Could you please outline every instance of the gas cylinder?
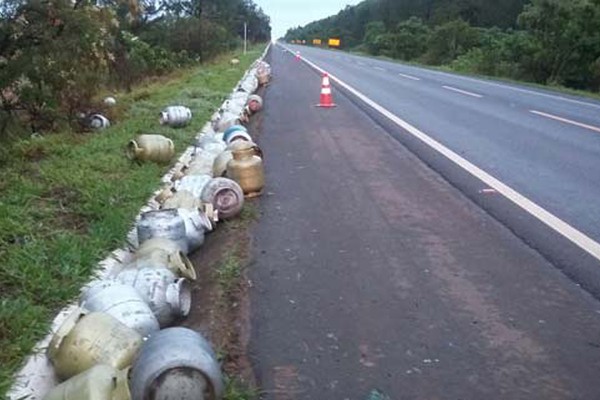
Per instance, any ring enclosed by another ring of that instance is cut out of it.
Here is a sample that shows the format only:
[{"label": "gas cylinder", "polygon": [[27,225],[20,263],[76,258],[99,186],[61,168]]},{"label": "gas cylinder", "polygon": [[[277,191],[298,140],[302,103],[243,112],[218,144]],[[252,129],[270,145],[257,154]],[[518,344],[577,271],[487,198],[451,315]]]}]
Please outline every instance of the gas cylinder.
[{"label": "gas cylinder", "polygon": [[48,356],[54,365],[57,375],[63,379],[67,379],[85,371],[97,364],[105,364],[117,369],[123,369],[130,366],[143,341],[142,336],[113,317],[107,314],[99,312],[92,312],[88,313],[82,309],[78,308],[66,319],[54,335],[47,349]]},{"label": "gas cylinder", "polygon": [[218,155],[215,159],[213,164],[212,171],[213,177],[221,177],[225,175],[227,169],[227,165],[229,161],[233,158],[231,150],[225,150]]},{"label": "gas cylinder", "polygon": [[175,153],[175,149],[172,140],[161,135],[147,134],[138,136],[128,144],[126,153],[129,159],[134,160],[147,161],[151,161],[159,163],[167,163],[171,160]]},{"label": "gas cylinder", "polygon": [[84,372],[77,375],[53,388],[43,399],[50,400],[130,400],[131,396],[128,385],[128,378],[129,368],[120,371],[110,366],[101,364],[93,367]]},{"label": "gas cylinder", "polygon": [[229,112],[225,112],[215,124],[215,130],[218,132],[223,132],[229,128],[235,125],[240,125],[240,116]]},{"label": "gas cylinder", "polygon": [[224,135],[225,141],[228,145],[236,141],[242,140],[245,141],[252,142],[252,138],[251,137],[247,131],[237,130],[236,130],[226,137]]},{"label": "gas cylinder", "polygon": [[261,97],[258,95],[249,95],[247,102],[247,106],[251,113],[255,113],[261,110],[263,105],[263,101]]},{"label": "gas cylinder", "polygon": [[201,204],[200,200],[196,197],[190,192],[186,190],[183,190],[176,192],[169,198],[164,201],[162,208],[166,209],[175,208],[196,209],[200,208]]},{"label": "gas cylinder", "polygon": [[189,165],[184,171],[185,175],[212,175],[212,167],[217,154],[201,150],[196,154],[194,158]]},{"label": "gas cylinder", "polygon": [[190,109],[186,107],[182,106],[171,106],[165,108],[160,114],[159,121],[161,125],[167,125],[173,127],[180,127],[184,126],[188,124],[192,118],[192,113]]},{"label": "gas cylinder", "polygon": [[89,117],[89,124],[91,128],[96,129],[105,129],[109,127],[110,127],[110,121],[104,116],[100,114],[94,114]]},{"label": "gas cylinder", "polygon": [[244,195],[242,189],[235,181],[225,178],[219,177],[211,180],[205,187],[202,193],[201,198],[203,202],[212,204],[215,210],[218,210],[219,217],[224,219],[231,218],[239,214],[243,208],[244,200]]},{"label": "gas cylinder", "polygon": [[90,311],[104,312],[114,317],[127,326],[134,329],[144,337],[147,337],[160,329],[158,322],[148,305],[135,289],[130,286],[121,284],[113,280],[94,281],[83,290],[80,300],[80,306]]},{"label": "gas cylinder", "polygon": [[176,320],[189,314],[191,307],[191,288],[189,282],[184,278],[177,278],[172,272],[165,268],[158,267],[156,268],[126,269],[120,272],[116,279],[120,282],[133,287],[146,302],[154,314],[161,327],[165,327],[173,324]]},{"label": "gas cylinder", "polygon": [[135,268],[140,269],[148,267],[153,268],[167,268],[175,274],[195,281],[197,277],[195,269],[188,257],[180,250],[180,244],[164,238],[154,238],[143,242],[137,250],[133,260],[126,268]]},{"label": "gas cylinder", "polygon": [[181,180],[177,181],[174,188],[178,191],[184,190],[192,193],[195,197],[199,198],[202,191],[204,187],[212,177],[212,167],[209,175],[188,175],[184,176]]},{"label": "gas cylinder", "polygon": [[236,150],[232,151],[233,159],[227,164],[227,176],[238,183],[242,189],[246,197],[255,197],[261,194],[265,183],[263,162],[261,158],[256,155],[253,147],[248,149]]},{"label": "gas cylinder", "polygon": [[131,388],[133,400],[152,400],[167,399],[190,400],[217,400],[222,399],[224,388],[222,373],[215,354],[207,340],[198,333],[189,329],[177,327],[163,330],[154,335],[145,343],[132,369],[131,380]]},{"label": "gas cylinder", "polygon": [[227,150],[233,151],[252,149],[254,155],[259,156],[257,157],[264,158],[263,153],[260,147],[252,141],[247,141],[239,140],[231,142],[227,147]]},{"label": "gas cylinder", "polygon": [[[140,219],[137,223],[138,240],[141,246],[147,240],[155,238],[163,238],[171,240],[178,244],[182,252],[187,254],[189,250],[186,237],[185,224],[183,220],[176,209],[162,209],[160,210],[154,210],[142,213]],[[200,197],[201,190],[197,196]]]}]

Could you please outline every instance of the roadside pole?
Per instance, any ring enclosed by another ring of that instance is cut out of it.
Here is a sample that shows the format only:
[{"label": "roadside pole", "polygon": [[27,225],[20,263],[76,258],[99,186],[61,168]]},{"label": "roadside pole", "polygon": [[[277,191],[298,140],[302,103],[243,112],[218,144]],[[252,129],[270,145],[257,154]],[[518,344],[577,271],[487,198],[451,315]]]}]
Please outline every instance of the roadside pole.
[{"label": "roadside pole", "polygon": [[245,55],[247,52],[247,22],[244,22],[244,50],[243,54]]}]

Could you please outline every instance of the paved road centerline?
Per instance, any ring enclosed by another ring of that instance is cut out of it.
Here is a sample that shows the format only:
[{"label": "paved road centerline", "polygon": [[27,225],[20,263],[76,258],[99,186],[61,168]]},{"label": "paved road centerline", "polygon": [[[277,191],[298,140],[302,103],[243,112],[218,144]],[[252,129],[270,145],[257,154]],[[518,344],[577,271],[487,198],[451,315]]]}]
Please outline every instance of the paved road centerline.
[{"label": "paved road centerline", "polygon": [[422,79],[420,78],[409,75],[400,73],[399,72],[398,76],[408,79],[412,80],[419,81]]},{"label": "paved road centerline", "polygon": [[598,104],[572,99],[566,97],[520,88],[494,82],[457,75],[428,69],[427,72],[434,74],[452,78],[486,85],[499,88],[532,95],[548,98],[556,100],[600,109],[600,104]]},{"label": "paved road centerline", "polygon": [[477,98],[481,98],[484,96],[474,93],[470,92],[460,89],[450,86],[441,86],[445,89],[452,91],[469,96]]},{"label": "paved road centerline", "polygon": [[385,72],[386,70],[386,69],[381,67],[375,66],[373,68],[380,71]]},{"label": "paved road centerline", "polygon": [[[432,148],[504,196],[509,200],[576,245],[600,261],[600,244],[585,234],[554,215],[501,181],[483,170],[417,128],[402,119],[351,86],[330,73],[329,78],[400,127]],[[302,57],[303,61],[313,68],[322,73],[327,71],[310,61],[306,57]]]},{"label": "paved road centerline", "polygon": [[530,110],[531,113],[544,117],[555,120],[561,122],[569,124],[600,133],[600,127],[598,127],[575,121],[554,115],[534,110]]}]

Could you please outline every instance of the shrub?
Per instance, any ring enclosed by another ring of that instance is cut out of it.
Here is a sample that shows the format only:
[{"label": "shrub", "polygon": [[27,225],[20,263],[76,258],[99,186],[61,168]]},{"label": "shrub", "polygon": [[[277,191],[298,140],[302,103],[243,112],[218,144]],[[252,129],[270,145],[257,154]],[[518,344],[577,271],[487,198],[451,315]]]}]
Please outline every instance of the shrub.
[{"label": "shrub", "polygon": [[394,50],[394,56],[404,60],[412,60],[421,56],[427,49],[427,44],[428,38],[431,32],[428,26],[424,24],[420,18],[412,17],[409,19],[401,22],[396,26],[394,39],[395,43]]},{"label": "shrub", "polygon": [[384,44],[385,40],[380,37],[386,33],[386,29],[384,23],[380,21],[375,21],[367,24],[364,39],[364,43],[369,53],[376,55],[380,54],[382,47],[380,47]]},{"label": "shrub", "polygon": [[73,120],[76,113],[83,108],[90,106],[92,97],[106,81],[109,61],[112,56],[110,51],[111,35],[116,23],[112,11],[90,6],[75,8],[67,1],[44,2],[38,1],[30,1],[17,8],[11,18],[5,19],[2,24],[4,36],[4,56],[6,61],[0,69],[0,81],[5,83],[2,93],[11,93],[12,102],[3,101],[5,110],[24,110],[26,118],[35,130],[54,128],[57,123]]},{"label": "shrub", "polygon": [[530,36],[525,32],[504,32],[498,29],[491,29],[487,30],[480,30],[480,42],[478,46],[473,48],[466,53],[460,56],[451,63],[451,67],[457,71],[499,76],[514,78],[524,78],[525,74],[522,67],[525,55],[529,54],[533,51],[531,47],[533,43]]},{"label": "shrub", "polygon": [[450,63],[460,55],[464,54],[477,45],[479,39],[477,30],[473,28],[466,22],[460,19],[458,19],[436,27],[430,36],[427,44],[428,50],[424,57],[424,61],[430,64],[439,65]]}]

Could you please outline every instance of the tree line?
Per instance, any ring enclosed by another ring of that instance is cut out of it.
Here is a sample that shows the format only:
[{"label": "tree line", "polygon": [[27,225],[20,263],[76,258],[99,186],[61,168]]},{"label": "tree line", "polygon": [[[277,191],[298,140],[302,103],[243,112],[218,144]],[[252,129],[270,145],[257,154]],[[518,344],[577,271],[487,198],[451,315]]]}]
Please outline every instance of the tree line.
[{"label": "tree line", "polygon": [[147,78],[167,73],[177,68],[207,61],[219,54],[240,45],[245,23],[248,27],[248,39],[253,42],[270,40],[270,18],[251,0],[4,0],[0,5],[0,133],[16,126],[26,126],[32,131],[50,130],[76,122],[81,112],[99,105],[93,103],[102,88],[129,88]]},{"label": "tree line", "polygon": [[286,40],[301,39],[310,43],[313,38],[340,37],[347,48],[362,50],[371,54],[434,65],[444,65],[458,71],[510,78],[551,85],[558,85],[596,92],[600,92],[600,0],[367,0],[355,6],[349,6],[334,16],[289,30],[285,36]]}]

